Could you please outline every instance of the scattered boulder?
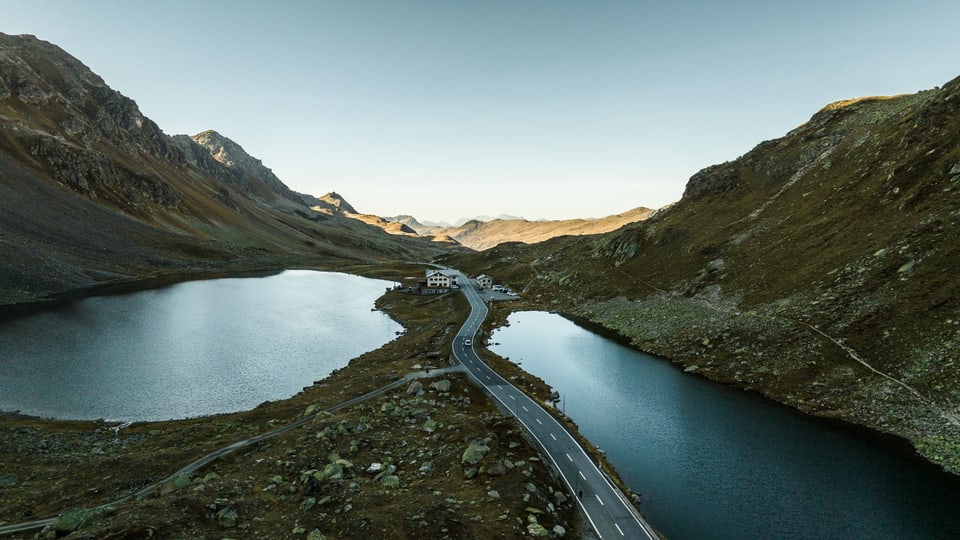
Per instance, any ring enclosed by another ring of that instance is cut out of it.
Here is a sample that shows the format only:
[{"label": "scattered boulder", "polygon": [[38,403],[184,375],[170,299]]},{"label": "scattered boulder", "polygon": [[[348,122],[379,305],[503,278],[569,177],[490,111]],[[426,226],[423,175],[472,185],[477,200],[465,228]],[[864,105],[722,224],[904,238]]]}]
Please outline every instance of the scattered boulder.
[{"label": "scattered boulder", "polygon": [[175,491],[188,487],[192,484],[191,478],[189,474],[185,474],[177,477],[163,484],[160,491],[162,495],[166,495]]},{"label": "scattered boulder", "polygon": [[399,488],[400,484],[399,477],[395,475],[384,475],[380,480],[380,484],[385,487],[390,488]]},{"label": "scattered boulder", "polygon": [[437,428],[437,422],[429,417],[424,423],[422,427],[423,431],[430,433],[434,432]]},{"label": "scattered boulder", "polygon": [[555,538],[560,538],[566,535],[566,529],[560,525],[555,525],[551,531],[551,536]]},{"label": "scattered boulder", "polygon": [[60,515],[53,523],[51,527],[57,536],[63,536],[83,528],[93,522],[114,512],[113,508],[108,507],[104,508],[82,509],[71,510]]},{"label": "scattered boulder", "polygon": [[238,512],[231,506],[227,506],[216,513],[216,520],[219,525],[224,528],[231,528],[236,527],[238,518]]},{"label": "scattered boulder", "polygon": [[461,463],[465,465],[476,465],[490,450],[485,441],[480,439],[476,439],[470,443],[468,447],[464,451],[462,455]]},{"label": "scattered boulder", "polygon": [[315,529],[307,535],[306,540],[327,540],[327,537],[318,530],[320,529]]},{"label": "scattered boulder", "polygon": [[421,382],[417,380],[415,380],[407,387],[406,392],[407,395],[417,395],[423,391],[423,386]]},{"label": "scattered boulder", "polygon": [[449,392],[452,386],[451,380],[443,379],[438,381],[434,382],[430,385],[430,388],[439,392]]},{"label": "scattered boulder", "polygon": [[507,468],[503,462],[504,461],[497,461],[492,464],[486,469],[486,473],[490,476],[501,476],[507,473]]},{"label": "scattered boulder", "polygon": [[19,484],[19,477],[15,474],[4,474],[0,476],[0,488],[14,487]]},{"label": "scattered boulder", "polygon": [[549,531],[539,523],[528,523],[527,530],[529,535],[535,537],[545,537],[549,536]]}]

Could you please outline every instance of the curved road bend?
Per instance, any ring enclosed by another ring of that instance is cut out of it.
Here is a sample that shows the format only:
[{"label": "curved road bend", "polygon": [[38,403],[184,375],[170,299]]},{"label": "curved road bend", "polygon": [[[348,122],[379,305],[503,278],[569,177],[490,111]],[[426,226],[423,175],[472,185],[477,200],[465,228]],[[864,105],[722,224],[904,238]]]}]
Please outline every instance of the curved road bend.
[{"label": "curved road bend", "polygon": [[[512,413],[540,444],[563,478],[572,493],[577,494],[581,508],[599,537],[607,540],[624,538],[632,540],[646,538],[652,540],[659,538],[652,528],[626,499],[623,493],[611,484],[565,427],[533,400],[497,374],[479,358],[473,348],[472,342],[488,310],[472,283],[459,271],[443,269],[457,275],[457,281],[470,304],[471,311],[466,321],[455,337],[452,348],[454,356],[465,367],[467,372]],[[466,345],[465,340],[471,340],[471,345]]]},{"label": "curved road bend", "polygon": [[[295,421],[279,428],[249,438],[234,442],[210,453],[192,462],[165,478],[149,485],[134,493],[92,508],[90,510],[98,510],[116,506],[131,500],[140,499],[152,493],[165,483],[184,475],[194,472],[210,462],[237,450],[276,436],[314,421],[320,414],[333,412],[354,405],[397,387],[413,379],[422,378],[431,378],[443,373],[463,370],[460,365],[446,368],[411,373],[394,381],[365,394],[335,404],[328,408]],[[10,534],[43,528],[54,523],[57,518],[52,517],[33,521],[0,526],[0,535]]]}]

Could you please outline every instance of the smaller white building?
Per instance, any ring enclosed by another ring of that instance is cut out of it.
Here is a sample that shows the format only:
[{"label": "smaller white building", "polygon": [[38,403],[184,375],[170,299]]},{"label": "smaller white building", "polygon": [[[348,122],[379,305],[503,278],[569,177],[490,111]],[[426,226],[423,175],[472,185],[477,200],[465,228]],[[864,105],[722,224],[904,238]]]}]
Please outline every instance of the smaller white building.
[{"label": "smaller white building", "polygon": [[485,274],[482,274],[476,278],[477,285],[482,289],[490,288],[493,284],[493,278]]},{"label": "smaller white building", "polygon": [[439,271],[434,271],[432,272],[428,272],[426,278],[426,284],[427,288],[450,288],[451,282],[451,278]]}]

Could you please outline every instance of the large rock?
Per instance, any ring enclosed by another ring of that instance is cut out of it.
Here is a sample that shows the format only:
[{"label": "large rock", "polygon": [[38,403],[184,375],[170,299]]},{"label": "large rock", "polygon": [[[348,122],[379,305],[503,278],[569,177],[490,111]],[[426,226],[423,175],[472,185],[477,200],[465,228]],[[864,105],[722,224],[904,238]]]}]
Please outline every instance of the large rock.
[{"label": "large rock", "polygon": [[407,395],[416,395],[423,391],[423,386],[421,382],[415,380],[407,387],[406,392]]},{"label": "large rock", "polygon": [[385,475],[380,480],[380,484],[385,487],[390,488],[398,488],[400,485],[400,481],[398,476],[394,475]]},{"label": "large rock", "polygon": [[55,520],[51,526],[57,536],[62,536],[78,530],[101,518],[114,512],[113,508],[105,508],[83,509],[70,510],[61,515]]},{"label": "large rock", "polygon": [[216,520],[219,525],[224,528],[232,528],[237,525],[238,515],[237,511],[232,506],[227,506],[216,513]]},{"label": "large rock", "polygon": [[486,473],[490,476],[501,476],[507,473],[507,469],[505,465],[502,461],[497,461],[486,468]]},{"label": "large rock", "polygon": [[480,462],[483,458],[490,450],[485,441],[480,439],[476,439],[470,443],[468,447],[464,451],[462,455],[461,463],[465,465],[475,465]]},{"label": "large rock", "polygon": [[545,537],[549,536],[549,531],[539,523],[530,523],[527,527],[528,535],[535,537]]},{"label": "large rock", "polygon": [[430,385],[430,388],[435,390],[439,392],[449,392],[452,385],[451,380],[443,379],[438,381],[434,382]]}]

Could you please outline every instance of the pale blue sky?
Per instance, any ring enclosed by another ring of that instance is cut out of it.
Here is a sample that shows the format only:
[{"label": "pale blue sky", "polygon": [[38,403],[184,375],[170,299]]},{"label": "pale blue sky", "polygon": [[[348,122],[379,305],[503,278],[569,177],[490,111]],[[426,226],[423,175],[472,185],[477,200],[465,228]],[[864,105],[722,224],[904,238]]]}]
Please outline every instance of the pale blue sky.
[{"label": "pale blue sky", "polygon": [[361,211],[383,215],[410,213],[421,219],[452,221],[461,216],[508,213],[533,218],[597,217],[641,206],[656,207],[679,199],[688,178],[702,167],[737,158],[762,140],[783,136],[828,102],[864,95],[909,93],[943,84],[960,74],[960,1],[737,1],[719,2],[621,1],[254,1],[0,0],[0,33],[30,33],[63,47],[131,99],[168,134],[217,130],[242,145],[295,190],[319,195],[335,189]]}]

